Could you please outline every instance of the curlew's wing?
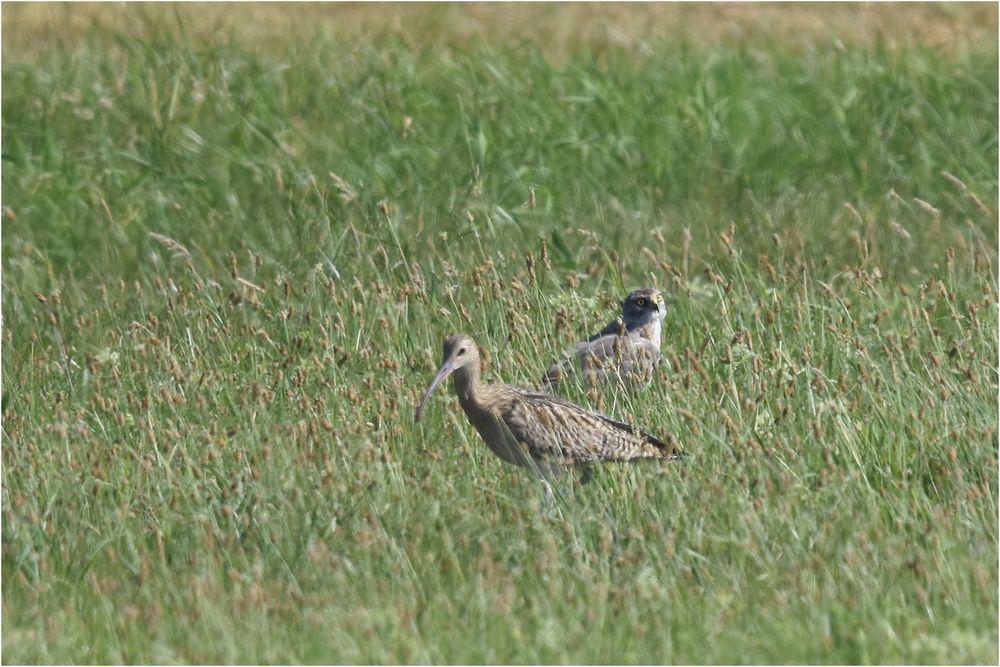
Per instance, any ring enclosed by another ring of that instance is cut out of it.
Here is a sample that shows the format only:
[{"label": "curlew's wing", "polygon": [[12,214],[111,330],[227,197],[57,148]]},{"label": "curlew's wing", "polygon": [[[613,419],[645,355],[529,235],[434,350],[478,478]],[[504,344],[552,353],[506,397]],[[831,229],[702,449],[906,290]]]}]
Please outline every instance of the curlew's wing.
[{"label": "curlew's wing", "polygon": [[580,464],[610,460],[628,460],[644,458],[677,458],[678,454],[673,446],[646,432],[597,412],[590,411],[559,397],[518,389],[518,400],[509,402],[500,415],[505,425],[517,442],[526,443],[533,456],[564,465]]}]

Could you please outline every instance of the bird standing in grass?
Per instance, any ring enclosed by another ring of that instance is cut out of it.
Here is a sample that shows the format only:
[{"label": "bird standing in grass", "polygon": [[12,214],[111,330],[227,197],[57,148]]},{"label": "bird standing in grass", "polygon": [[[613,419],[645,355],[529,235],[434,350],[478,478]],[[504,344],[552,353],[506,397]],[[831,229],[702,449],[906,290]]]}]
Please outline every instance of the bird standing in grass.
[{"label": "bird standing in grass", "polygon": [[679,456],[674,446],[627,424],[581,407],[564,399],[503,384],[484,384],[480,382],[480,355],[475,340],[464,334],[455,334],[444,340],[442,365],[416,409],[414,421],[419,421],[425,403],[433,391],[451,374],[462,409],[490,449],[504,461],[535,470],[541,476],[550,499],[553,493],[548,479],[558,468],[581,467],[583,482],[589,478],[589,464],[605,461],[627,461],[639,459],[673,459]]},{"label": "bird standing in grass", "polygon": [[666,313],[666,303],[659,291],[651,287],[645,287],[632,292],[621,302],[622,314],[606,325],[601,331],[575,346],[573,350],[549,368],[542,379],[543,386],[549,391],[576,372],[581,373],[586,385],[593,386],[603,384],[610,378],[619,378],[629,383],[648,384],[652,378],[653,371],[660,358],[661,330]]}]

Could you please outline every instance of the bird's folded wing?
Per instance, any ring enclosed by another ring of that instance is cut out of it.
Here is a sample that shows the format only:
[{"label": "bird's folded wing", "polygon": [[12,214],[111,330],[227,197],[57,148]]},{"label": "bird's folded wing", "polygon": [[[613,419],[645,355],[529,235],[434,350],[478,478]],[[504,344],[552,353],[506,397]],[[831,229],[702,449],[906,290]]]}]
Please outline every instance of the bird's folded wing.
[{"label": "bird's folded wing", "polygon": [[606,440],[605,435],[623,443],[639,441],[649,443],[667,455],[680,455],[677,448],[638,428],[595,411],[587,410],[570,401],[557,396],[518,389],[522,400],[515,402],[523,408],[505,420],[513,435],[521,441],[552,442],[547,447],[558,449],[556,441],[578,439],[580,447],[588,447],[594,444],[591,440]]},{"label": "bird's folded wing", "polygon": [[605,363],[619,356],[627,357],[629,353],[628,339],[614,334],[608,334],[594,337],[585,342],[580,343],[571,351],[566,354],[557,362],[551,365],[542,380],[542,384],[549,385],[562,381],[566,375],[579,369],[596,374],[602,381],[604,376],[603,367]]},{"label": "bird's folded wing", "polygon": [[625,332],[625,326],[621,317],[617,317],[606,325],[597,333],[589,337],[586,342],[592,342],[597,340],[606,336],[613,336],[620,335]]}]

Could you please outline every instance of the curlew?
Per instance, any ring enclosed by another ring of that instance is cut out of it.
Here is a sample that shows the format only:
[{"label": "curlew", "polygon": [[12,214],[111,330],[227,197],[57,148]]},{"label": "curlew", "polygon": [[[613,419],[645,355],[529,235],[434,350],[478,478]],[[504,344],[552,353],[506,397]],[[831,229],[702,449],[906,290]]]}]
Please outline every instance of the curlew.
[{"label": "curlew", "polygon": [[580,468],[583,483],[589,479],[591,464],[604,461],[627,461],[641,459],[675,459],[679,455],[674,446],[627,424],[579,406],[565,399],[504,384],[484,384],[480,382],[480,353],[474,340],[465,334],[455,334],[444,340],[442,365],[420,401],[415,413],[415,421],[419,421],[424,406],[429,396],[450,374],[453,378],[455,391],[469,420],[492,451],[504,461],[537,471],[544,482],[549,499],[553,500],[549,477],[561,468],[573,467]]},{"label": "curlew", "polygon": [[631,292],[621,303],[622,311],[620,316],[610,322],[600,331],[586,340],[577,344],[574,349],[549,368],[541,380],[543,385],[548,391],[575,372],[580,372],[586,384],[590,386],[604,384],[610,376],[622,379],[630,383],[647,384],[651,381],[654,368],[660,359],[661,325],[666,313],[666,304],[660,292],[656,288],[646,287]]}]

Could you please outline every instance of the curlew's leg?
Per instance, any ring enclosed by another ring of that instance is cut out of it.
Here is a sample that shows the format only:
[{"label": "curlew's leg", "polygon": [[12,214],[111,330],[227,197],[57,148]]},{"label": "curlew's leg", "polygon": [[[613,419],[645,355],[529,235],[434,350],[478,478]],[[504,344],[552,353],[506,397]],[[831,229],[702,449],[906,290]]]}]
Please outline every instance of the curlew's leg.
[{"label": "curlew's leg", "polygon": [[558,513],[558,499],[562,494],[558,494],[554,485],[556,481],[556,476],[561,470],[542,461],[534,460],[533,466],[539,477],[545,491],[545,498],[544,507],[547,514],[552,515]]},{"label": "curlew's leg", "polygon": [[545,500],[543,506],[547,515],[554,515],[557,511],[558,506],[557,501],[551,482],[544,477],[539,478],[542,483],[545,490]]}]

